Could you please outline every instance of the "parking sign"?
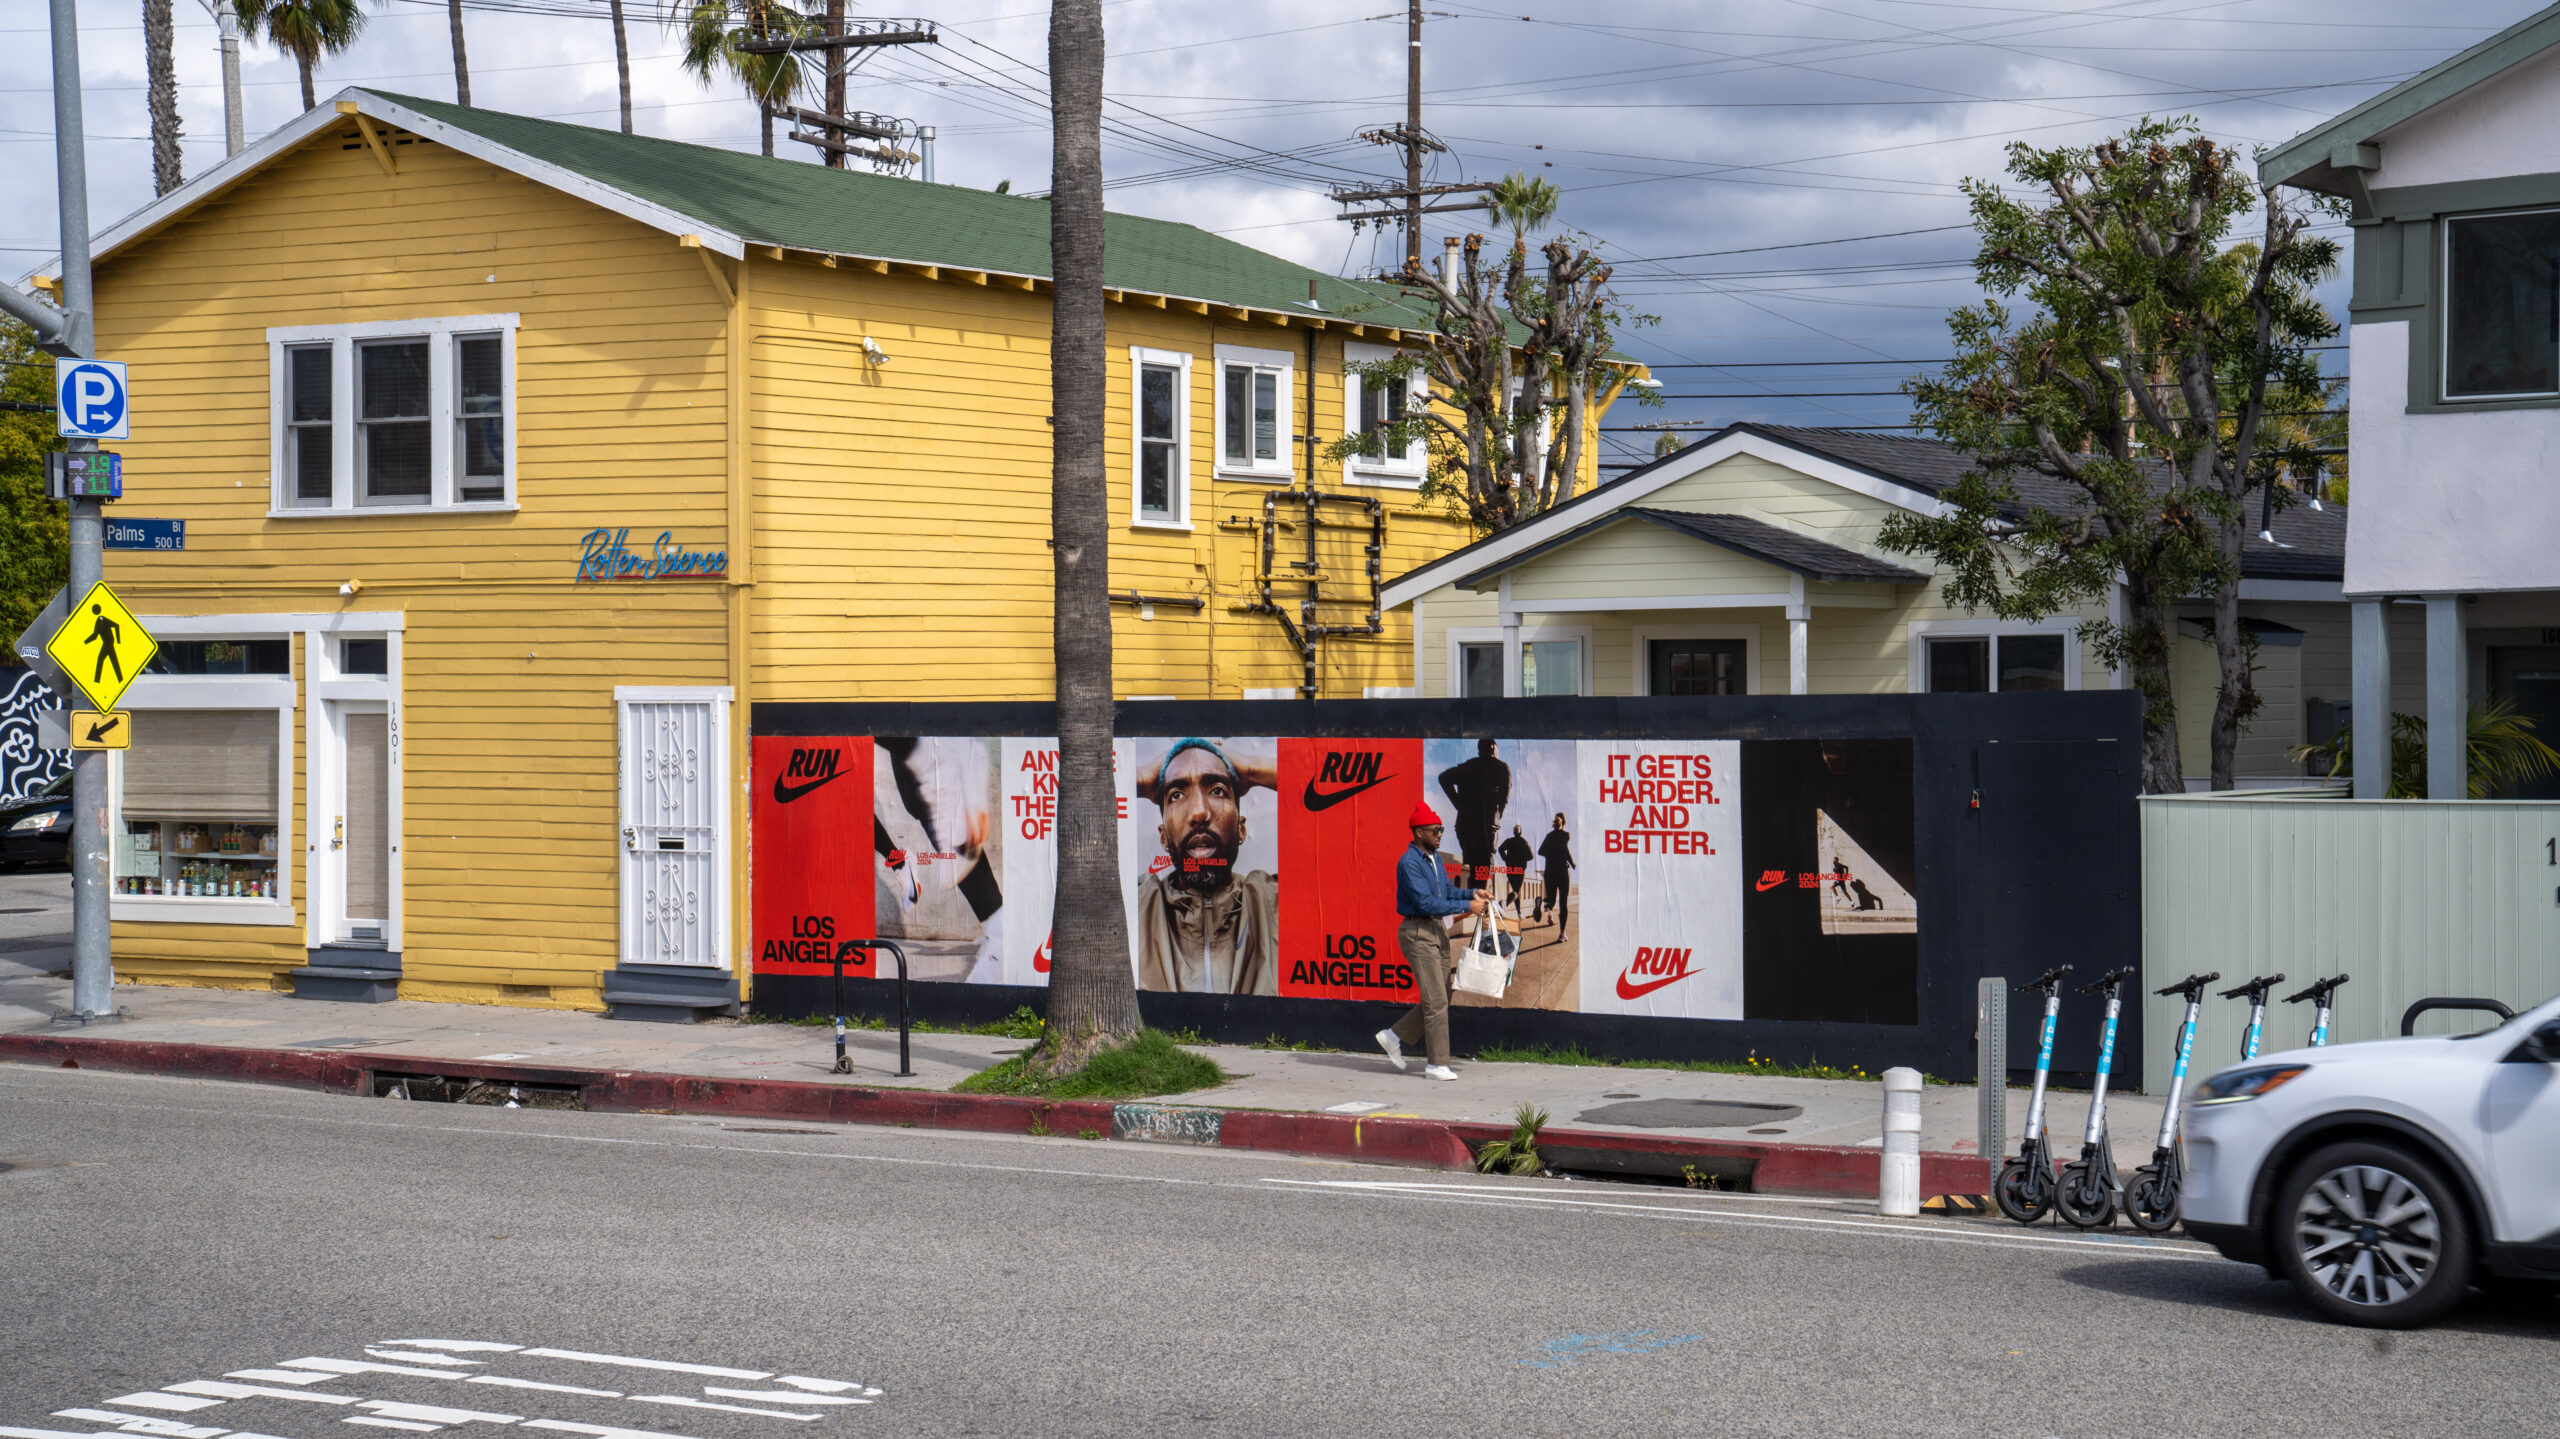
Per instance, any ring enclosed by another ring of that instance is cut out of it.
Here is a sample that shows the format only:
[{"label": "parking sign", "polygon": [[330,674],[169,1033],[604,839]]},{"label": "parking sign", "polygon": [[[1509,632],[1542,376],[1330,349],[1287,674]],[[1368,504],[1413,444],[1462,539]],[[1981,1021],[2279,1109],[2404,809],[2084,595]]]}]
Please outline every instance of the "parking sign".
[{"label": "parking sign", "polygon": [[129,438],[129,406],[124,363],[70,358],[56,358],[56,371],[58,435],[97,440]]}]

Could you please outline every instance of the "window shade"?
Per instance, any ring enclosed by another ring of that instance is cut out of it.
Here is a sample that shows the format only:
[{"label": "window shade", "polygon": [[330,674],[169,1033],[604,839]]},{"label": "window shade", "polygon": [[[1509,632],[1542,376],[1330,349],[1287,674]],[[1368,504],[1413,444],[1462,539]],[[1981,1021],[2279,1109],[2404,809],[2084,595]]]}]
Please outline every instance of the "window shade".
[{"label": "window shade", "polygon": [[126,817],[274,822],[278,812],[279,729],[276,710],[152,710],[144,713],[124,762],[124,812]]}]

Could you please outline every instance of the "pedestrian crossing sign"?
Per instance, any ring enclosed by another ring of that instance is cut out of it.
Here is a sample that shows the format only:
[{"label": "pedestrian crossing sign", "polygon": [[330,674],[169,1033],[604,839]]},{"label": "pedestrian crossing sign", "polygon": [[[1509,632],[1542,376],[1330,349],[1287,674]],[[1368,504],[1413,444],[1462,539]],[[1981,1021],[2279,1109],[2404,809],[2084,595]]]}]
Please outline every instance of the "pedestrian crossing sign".
[{"label": "pedestrian crossing sign", "polygon": [[112,711],[132,682],[142,674],[157,652],[156,640],[102,580],[72,606],[67,617],[48,642],[44,651],[98,711]]}]

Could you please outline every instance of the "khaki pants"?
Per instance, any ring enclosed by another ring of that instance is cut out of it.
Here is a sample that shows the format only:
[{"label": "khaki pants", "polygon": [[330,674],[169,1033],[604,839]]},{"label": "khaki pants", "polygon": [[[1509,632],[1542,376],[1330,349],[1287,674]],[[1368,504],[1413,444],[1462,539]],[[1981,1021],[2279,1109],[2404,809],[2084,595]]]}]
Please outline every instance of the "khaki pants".
[{"label": "khaki pants", "polygon": [[1428,1064],[1446,1066],[1450,1058],[1447,1015],[1450,1001],[1451,966],[1448,935],[1438,920],[1405,916],[1398,930],[1399,949],[1414,973],[1420,1000],[1391,1026],[1394,1034],[1406,1046],[1425,1041]]}]

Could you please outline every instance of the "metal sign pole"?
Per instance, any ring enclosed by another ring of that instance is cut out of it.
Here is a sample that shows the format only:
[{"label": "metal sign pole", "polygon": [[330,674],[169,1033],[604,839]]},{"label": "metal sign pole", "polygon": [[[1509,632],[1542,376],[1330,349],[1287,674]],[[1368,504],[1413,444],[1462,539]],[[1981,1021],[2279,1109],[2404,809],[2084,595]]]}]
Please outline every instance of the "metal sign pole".
[{"label": "metal sign pole", "polygon": [[[82,750],[73,752],[73,823],[70,858],[73,877],[73,990],[70,1017],[82,1021],[111,1017],[113,1008],[109,920],[110,874],[109,757],[104,751]],[[85,172],[84,127],[75,0],[50,0],[63,307],[69,316],[63,339],[71,353],[83,359],[96,356]],[[80,595],[102,581],[103,507],[98,498],[69,498],[69,594]],[[95,440],[73,438],[67,448],[74,454],[95,452]]]}]

